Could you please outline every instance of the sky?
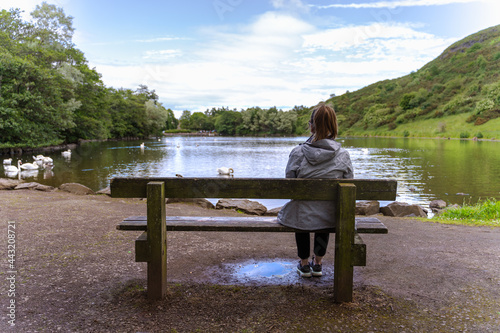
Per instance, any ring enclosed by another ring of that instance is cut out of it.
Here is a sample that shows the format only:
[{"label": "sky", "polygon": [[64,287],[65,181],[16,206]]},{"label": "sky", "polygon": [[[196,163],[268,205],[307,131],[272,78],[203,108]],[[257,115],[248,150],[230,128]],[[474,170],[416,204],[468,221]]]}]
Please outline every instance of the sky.
[{"label": "sky", "polygon": [[[47,2],[63,8],[66,15],[73,17],[74,43],[84,54],[90,66],[98,71],[107,87],[135,89],[142,83],[155,90],[164,106],[173,110],[178,118],[184,109],[193,112],[222,107],[239,110],[255,106],[288,110],[296,105],[313,106],[334,94],[340,95],[382,80],[397,78],[411,73],[437,57],[451,44],[471,34],[500,23],[500,1],[496,0],[188,0],[184,1],[176,0],[48,0]],[[29,14],[41,0],[0,0],[0,9],[19,8],[24,10],[24,19],[30,20]]]}]

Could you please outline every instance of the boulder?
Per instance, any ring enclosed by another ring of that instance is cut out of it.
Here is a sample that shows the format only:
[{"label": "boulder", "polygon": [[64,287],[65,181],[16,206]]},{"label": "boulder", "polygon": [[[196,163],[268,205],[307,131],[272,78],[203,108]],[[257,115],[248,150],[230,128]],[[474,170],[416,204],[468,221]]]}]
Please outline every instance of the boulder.
[{"label": "boulder", "polygon": [[278,208],[274,208],[266,211],[267,212],[262,215],[269,216],[277,216],[282,207],[276,207]]},{"label": "boulder", "polygon": [[95,192],[91,189],[83,185],[76,183],[66,183],[61,185],[60,185],[59,189],[67,192],[79,195],[84,195],[95,194]]},{"label": "boulder", "polygon": [[15,188],[20,182],[17,180],[8,179],[4,178],[0,178],[0,190],[11,190]]},{"label": "boulder", "polygon": [[384,207],[381,207],[380,210],[381,213],[386,216],[401,217],[427,217],[427,214],[421,206],[417,205],[411,205],[407,203],[401,202],[394,202]]},{"label": "boulder", "polygon": [[206,199],[202,198],[168,198],[166,201],[167,204],[178,203],[184,203],[193,204],[201,207],[207,209],[214,209],[215,207],[211,202]]},{"label": "boulder", "polygon": [[26,183],[21,183],[14,188],[16,190],[23,190],[27,189],[31,190],[36,188],[37,186],[41,185],[41,184],[34,182],[30,182]]},{"label": "boulder", "polygon": [[246,199],[220,199],[216,205],[216,209],[232,209],[239,210],[247,214],[254,215],[262,215],[266,213],[267,209],[265,206],[257,202]]},{"label": "boulder", "polygon": [[105,187],[107,188],[102,189],[95,193],[98,194],[100,194],[109,195],[110,197],[111,193],[110,186]]},{"label": "boulder", "polygon": [[356,203],[355,215],[374,215],[379,213],[380,211],[380,205],[378,201],[361,201]]},{"label": "boulder", "polygon": [[429,206],[432,210],[432,208],[439,209],[444,209],[447,205],[445,201],[443,200],[434,200],[430,202]]},{"label": "boulder", "polygon": [[46,185],[38,184],[34,189],[39,191],[50,192],[54,191],[55,189],[54,187]]}]

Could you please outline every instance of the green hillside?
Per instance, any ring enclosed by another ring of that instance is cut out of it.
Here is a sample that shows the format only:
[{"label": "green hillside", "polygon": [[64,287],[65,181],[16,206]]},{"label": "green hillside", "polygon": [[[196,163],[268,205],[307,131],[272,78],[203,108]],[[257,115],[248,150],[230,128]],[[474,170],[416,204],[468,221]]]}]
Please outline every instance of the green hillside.
[{"label": "green hillside", "polygon": [[438,57],[424,66],[419,70],[403,77],[378,82],[354,92],[349,92],[326,101],[335,107],[338,115],[340,127],[344,130],[342,135],[372,135],[395,136],[440,137],[467,137],[500,138],[500,24],[476,33],[450,46]]}]

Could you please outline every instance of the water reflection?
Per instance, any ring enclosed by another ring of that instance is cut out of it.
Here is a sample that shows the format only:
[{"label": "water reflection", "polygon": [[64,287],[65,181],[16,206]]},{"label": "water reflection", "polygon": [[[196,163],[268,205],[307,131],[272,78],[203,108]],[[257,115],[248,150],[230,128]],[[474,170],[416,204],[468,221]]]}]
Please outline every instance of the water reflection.
[{"label": "water reflection", "polygon": [[[174,177],[178,174],[187,177],[219,177],[218,168],[225,167],[234,169],[234,178],[248,177],[252,178],[283,177],[289,153],[294,146],[305,141],[306,137],[296,138],[237,138],[215,137],[169,137],[165,138],[144,141],[118,141],[85,143],[71,151],[71,159],[66,158],[59,152],[46,155],[53,159],[53,167],[33,174],[12,174],[0,169],[0,177],[21,177],[53,186],[69,182],[79,182],[97,191],[106,187],[113,176],[155,176]],[[442,199],[450,203],[474,202],[480,198],[500,198],[500,143],[449,140],[369,138],[348,138],[339,140],[349,151],[354,165],[356,178],[392,178],[398,180],[398,193],[397,200],[425,205],[433,199]],[[270,208],[277,207],[285,201],[263,201]],[[32,162],[33,156],[20,156],[22,162]],[[19,158],[15,156],[11,164],[16,164]]]}]

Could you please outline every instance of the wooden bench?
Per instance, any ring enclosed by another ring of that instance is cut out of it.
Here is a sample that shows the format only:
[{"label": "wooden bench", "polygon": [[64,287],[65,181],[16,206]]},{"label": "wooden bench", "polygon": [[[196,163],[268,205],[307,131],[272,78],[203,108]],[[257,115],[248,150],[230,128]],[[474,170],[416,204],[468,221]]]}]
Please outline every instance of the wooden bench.
[{"label": "wooden bench", "polygon": [[147,216],[130,216],[117,225],[117,229],[144,231],[135,242],[135,256],[137,262],[147,262],[147,291],[149,299],[162,299],[166,295],[167,279],[167,231],[211,231],[242,232],[295,232],[300,231],[278,224],[276,217],[258,216],[226,217],[204,217],[166,216],[165,198],[238,198],[263,199],[331,200],[336,206],[337,223],[335,227],[323,231],[335,233],[334,274],[334,302],[352,302],[353,278],[353,266],[366,266],[366,247],[359,235],[361,233],[386,234],[389,230],[376,218],[355,218],[355,200],[395,200],[397,184],[396,180],[354,179],[300,179],[232,178],[164,178],[146,177],[144,178],[114,178],[111,182],[111,196],[117,198],[147,198]]}]

